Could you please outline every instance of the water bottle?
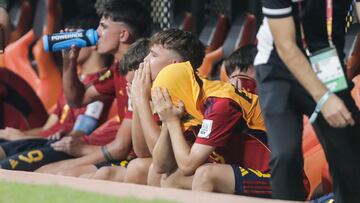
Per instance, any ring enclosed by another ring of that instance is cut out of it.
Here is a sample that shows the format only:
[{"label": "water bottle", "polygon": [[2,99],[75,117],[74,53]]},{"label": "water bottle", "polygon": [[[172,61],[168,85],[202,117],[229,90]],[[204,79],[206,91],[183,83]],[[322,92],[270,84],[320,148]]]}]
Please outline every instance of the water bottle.
[{"label": "water bottle", "polygon": [[87,29],[89,30],[85,30],[77,32],[71,32],[57,33],[50,35],[46,35],[42,38],[44,46],[44,50],[48,52],[52,52],[61,50],[71,48],[72,45],[76,45],[77,47],[81,47],[92,46],[96,45],[98,41],[98,33],[93,29]]},{"label": "water bottle", "polygon": [[98,124],[98,121],[101,115],[104,105],[104,103],[100,101],[97,101],[87,105],[85,113],[78,116],[73,128],[73,130],[80,131],[81,131],[88,135],[94,130],[95,130]]}]

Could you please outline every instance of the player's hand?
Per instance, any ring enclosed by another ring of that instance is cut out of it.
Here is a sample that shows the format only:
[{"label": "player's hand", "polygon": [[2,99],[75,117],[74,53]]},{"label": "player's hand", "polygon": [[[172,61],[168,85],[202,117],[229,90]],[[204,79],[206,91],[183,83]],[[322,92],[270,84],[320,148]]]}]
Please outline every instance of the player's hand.
[{"label": "player's hand", "polygon": [[56,142],[51,144],[51,146],[55,151],[59,151],[64,152],[72,156],[76,157],[83,156],[82,149],[85,144],[80,138],[71,136],[67,136]]},{"label": "player's hand", "polygon": [[57,132],[53,134],[48,137],[49,140],[58,140],[65,136],[67,134],[62,132],[61,132]]},{"label": "player's hand", "polygon": [[131,92],[133,93],[135,98],[139,101],[142,99],[147,102],[150,100],[151,94],[151,86],[150,67],[149,62],[144,62],[139,65],[139,69],[135,71],[134,79],[133,79]]},{"label": "player's hand", "polygon": [[154,106],[154,110],[159,116],[162,121],[166,121],[166,122],[174,120],[180,120],[184,113],[184,106],[183,102],[179,102],[178,107],[173,104],[169,94],[166,88],[164,89],[158,87],[154,90],[153,90],[151,95],[152,97],[152,101]]},{"label": "player's hand", "polygon": [[23,138],[26,136],[23,132],[17,129],[9,127],[4,128],[6,129],[0,130],[0,138],[13,141],[16,140]]},{"label": "player's hand", "polygon": [[333,93],[325,103],[321,110],[322,114],[330,126],[337,128],[341,128],[345,127],[349,125],[354,125],[355,123],[354,119],[353,119],[351,114],[346,107],[342,100],[339,98],[334,94]]},{"label": "player's hand", "polygon": [[126,88],[127,94],[130,99],[130,104],[128,104],[132,106],[131,107],[133,110],[135,106],[134,105],[135,101],[136,103],[136,99],[133,93],[132,92],[132,83],[129,83],[128,81]]},{"label": "player's hand", "polygon": [[[73,68],[75,68],[77,65],[77,60],[79,56],[79,53],[81,48],[77,47],[74,45],[72,45],[70,49],[66,49],[62,50],[63,64],[64,69]],[[66,27],[65,32],[74,32],[77,30],[73,29],[67,29]],[[59,31],[61,32],[61,33],[65,31],[63,30]]]}]

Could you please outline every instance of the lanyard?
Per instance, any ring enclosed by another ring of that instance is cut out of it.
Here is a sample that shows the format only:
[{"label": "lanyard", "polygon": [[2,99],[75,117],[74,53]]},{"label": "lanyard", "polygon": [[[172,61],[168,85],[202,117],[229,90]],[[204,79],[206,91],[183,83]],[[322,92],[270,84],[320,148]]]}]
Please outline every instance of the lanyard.
[{"label": "lanyard", "polygon": [[[332,0],[326,0],[326,23],[328,39],[330,47],[333,47],[332,37],[333,25],[332,26],[333,20],[333,4]],[[303,44],[303,48],[305,49],[307,55],[310,56],[311,54],[308,48],[308,45],[306,40],[305,37],[302,20],[300,18],[300,29],[301,39]],[[301,2],[298,3],[299,14],[301,14],[302,9]]]}]

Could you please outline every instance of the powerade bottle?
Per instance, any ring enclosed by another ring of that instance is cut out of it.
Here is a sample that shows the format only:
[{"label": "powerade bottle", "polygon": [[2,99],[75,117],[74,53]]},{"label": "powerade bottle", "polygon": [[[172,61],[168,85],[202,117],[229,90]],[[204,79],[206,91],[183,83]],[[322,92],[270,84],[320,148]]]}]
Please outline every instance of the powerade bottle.
[{"label": "powerade bottle", "polygon": [[70,32],[58,33],[50,35],[46,35],[42,38],[44,46],[44,50],[48,52],[52,52],[61,50],[71,48],[72,45],[76,45],[78,47],[83,47],[96,45],[98,41],[98,33],[93,29],[89,29],[87,30],[76,32]]},{"label": "powerade bottle", "polygon": [[100,118],[104,105],[104,103],[100,101],[96,101],[87,105],[85,113],[83,114],[78,115],[77,119],[72,130],[81,131],[88,135],[97,127],[99,118]]}]

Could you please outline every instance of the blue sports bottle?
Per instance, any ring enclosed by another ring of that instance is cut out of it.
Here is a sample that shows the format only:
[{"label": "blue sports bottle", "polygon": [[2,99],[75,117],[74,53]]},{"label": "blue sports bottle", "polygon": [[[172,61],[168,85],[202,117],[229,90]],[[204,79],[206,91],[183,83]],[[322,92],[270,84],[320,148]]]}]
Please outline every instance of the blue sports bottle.
[{"label": "blue sports bottle", "polygon": [[80,131],[81,131],[88,135],[91,134],[92,131],[95,130],[98,125],[98,121],[100,118],[104,105],[104,103],[100,101],[96,101],[87,105],[85,113],[78,116],[73,128],[73,130]]},{"label": "blue sports bottle", "polygon": [[81,47],[92,46],[96,45],[98,41],[98,33],[93,29],[87,29],[89,30],[85,30],[77,32],[71,32],[57,33],[43,36],[42,41],[43,39],[44,50],[48,52],[52,52],[59,51],[63,49],[67,49],[71,48],[72,45],[76,45],[77,47]]}]

